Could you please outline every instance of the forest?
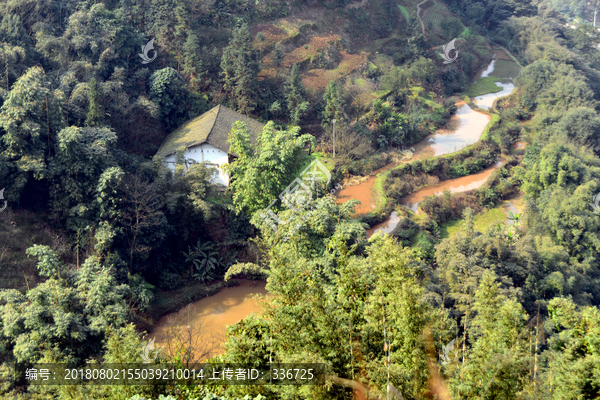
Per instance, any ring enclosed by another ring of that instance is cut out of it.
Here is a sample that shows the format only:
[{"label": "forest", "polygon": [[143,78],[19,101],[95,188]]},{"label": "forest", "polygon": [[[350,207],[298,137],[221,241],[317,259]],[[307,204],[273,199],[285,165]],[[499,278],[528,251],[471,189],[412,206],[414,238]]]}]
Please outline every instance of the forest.
[{"label": "forest", "polygon": [[[411,399],[592,399],[600,397],[600,29],[596,27],[597,0],[2,0],[0,30],[0,398],[15,400],[112,399],[118,400]],[[74,370],[105,364],[141,363],[164,318],[247,283],[265,288],[258,312],[246,313],[228,326],[216,345],[199,326],[179,331],[167,344],[158,342],[154,365],[184,367],[205,361],[267,369],[270,364],[318,364],[327,369],[324,383],[312,385],[200,385],[184,380],[143,385],[91,384],[38,385],[15,378],[17,365],[65,364]],[[240,120],[228,122],[223,166],[194,160],[185,144],[173,150],[170,164],[160,155],[169,139],[219,106],[260,123],[260,131]],[[474,140],[449,144],[443,152],[427,141],[460,130],[466,129],[482,126]],[[327,180],[295,194],[291,189],[313,165],[321,166]],[[479,184],[451,191],[449,184],[466,180]],[[215,184],[217,172],[231,178],[227,185]],[[447,53],[453,38],[457,49]]]}]

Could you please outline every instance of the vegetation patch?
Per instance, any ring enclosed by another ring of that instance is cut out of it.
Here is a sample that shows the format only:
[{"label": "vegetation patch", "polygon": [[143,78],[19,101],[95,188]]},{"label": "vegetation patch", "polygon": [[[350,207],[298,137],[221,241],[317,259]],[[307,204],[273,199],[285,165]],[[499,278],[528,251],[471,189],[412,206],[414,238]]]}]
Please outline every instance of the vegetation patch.
[{"label": "vegetation patch", "polygon": [[[478,214],[474,218],[474,231],[485,232],[490,228],[506,221],[506,215],[502,207],[497,207],[492,209],[486,210]],[[444,224],[440,227],[441,238],[446,238],[460,231],[464,231],[465,227],[465,221],[461,219],[451,221]]]},{"label": "vegetation patch", "polygon": [[504,89],[500,86],[496,85],[496,82],[498,82],[502,79],[492,76],[481,78],[471,85],[467,91],[467,95],[471,98],[487,94],[500,92]]},{"label": "vegetation patch", "polygon": [[[260,25],[256,26],[252,29],[252,33],[254,37],[254,48],[258,50],[289,38],[289,33],[277,26],[270,24],[268,25]],[[260,31],[265,36],[263,41],[258,40],[257,36]]]},{"label": "vegetation patch", "polygon": [[31,212],[12,212],[5,209],[0,215],[0,282],[2,282],[2,288],[11,288],[23,291],[36,286],[41,280],[36,267],[36,260],[26,256],[25,250],[35,244],[47,245],[55,249],[60,256],[67,259],[71,260],[71,250],[66,238],[49,228],[48,224]]},{"label": "vegetation patch", "polygon": [[411,24],[410,23],[411,21],[410,16],[408,12],[404,6],[398,5],[398,7],[406,19],[407,23]]},{"label": "vegetation patch", "polygon": [[495,77],[504,79],[513,78],[517,77],[522,68],[518,64],[511,60],[500,59],[495,62],[494,69],[490,74],[491,77]]},{"label": "vegetation patch", "polygon": [[452,13],[442,4],[436,2],[432,5],[426,8],[426,4],[421,5],[422,13],[422,18],[426,28],[426,31],[436,35],[440,35],[443,34],[440,24],[446,19],[453,19],[457,21],[461,28],[457,35],[464,31],[464,27],[460,21],[454,17]]},{"label": "vegetation patch", "polygon": [[367,61],[368,52],[357,55],[352,55],[342,50],[342,60],[339,65],[338,68],[330,70],[326,69],[313,69],[308,71],[303,74],[303,83],[307,90],[313,95],[324,90],[331,81],[336,81],[340,78],[352,72]]},{"label": "vegetation patch", "polygon": [[319,50],[327,48],[330,43],[334,43],[341,38],[337,35],[328,35],[330,36],[312,37],[308,44],[299,47],[287,54],[281,65],[284,67],[290,67],[294,64],[298,64],[302,62],[310,59],[319,55]]}]

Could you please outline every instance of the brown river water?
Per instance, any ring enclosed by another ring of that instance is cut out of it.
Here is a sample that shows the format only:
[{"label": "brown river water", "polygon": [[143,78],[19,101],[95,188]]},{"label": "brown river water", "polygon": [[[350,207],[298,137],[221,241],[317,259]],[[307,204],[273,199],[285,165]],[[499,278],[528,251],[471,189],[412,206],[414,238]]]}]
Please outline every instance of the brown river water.
[{"label": "brown river water", "polygon": [[[447,129],[440,129],[414,146],[415,151],[412,160],[421,159],[427,157],[449,154],[461,150],[478,141],[490,119],[489,115],[473,110],[463,101],[456,103],[458,109],[456,115],[449,121]],[[336,202],[342,203],[355,198],[362,203],[356,208],[356,215],[366,215],[376,208],[373,190],[376,175],[395,166],[391,164],[376,171],[367,181],[360,184],[346,187],[339,191]]]},{"label": "brown river water", "polygon": [[224,353],[221,345],[225,340],[226,326],[233,324],[253,313],[260,313],[263,309],[253,295],[258,294],[266,295],[266,281],[239,280],[241,285],[223,289],[215,295],[194,302],[177,312],[167,315],[160,319],[149,336],[151,338],[155,336],[157,347],[161,348],[161,353],[173,354],[176,347],[182,343],[184,347],[194,349],[194,361],[201,362],[212,356]]},{"label": "brown river water", "polygon": [[[433,195],[438,195],[448,190],[452,193],[462,192],[476,189],[482,186],[487,180],[494,170],[503,165],[503,161],[498,161],[493,165],[475,174],[459,178],[443,181],[436,185],[426,187],[408,196],[403,199],[403,205],[418,213],[418,205],[425,197]],[[367,230],[367,237],[371,237],[374,233],[379,232],[383,234],[392,232],[400,221],[400,219],[394,211],[387,220]]]}]

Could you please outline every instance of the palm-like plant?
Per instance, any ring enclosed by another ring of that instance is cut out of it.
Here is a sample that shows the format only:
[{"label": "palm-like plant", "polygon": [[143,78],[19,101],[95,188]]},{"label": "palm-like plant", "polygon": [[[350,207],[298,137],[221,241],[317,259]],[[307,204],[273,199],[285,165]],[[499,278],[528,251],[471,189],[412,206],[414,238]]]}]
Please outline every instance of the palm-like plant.
[{"label": "palm-like plant", "polygon": [[219,252],[215,248],[215,244],[211,242],[206,242],[202,243],[199,239],[194,250],[197,255],[192,261],[198,272],[193,275],[197,280],[203,281],[203,282],[214,278],[218,269],[223,263],[223,258],[219,256]]}]

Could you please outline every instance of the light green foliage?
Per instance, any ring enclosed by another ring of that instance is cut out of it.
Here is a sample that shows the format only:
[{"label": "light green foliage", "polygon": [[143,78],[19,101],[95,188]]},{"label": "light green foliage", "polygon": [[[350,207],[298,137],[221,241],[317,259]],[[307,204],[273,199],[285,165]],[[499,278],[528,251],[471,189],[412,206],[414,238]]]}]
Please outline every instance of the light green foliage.
[{"label": "light green foliage", "polygon": [[127,285],[117,285],[109,269],[101,265],[96,257],[89,257],[81,266],[78,271],[68,270],[52,250],[45,246],[34,246],[28,250],[28,254],[39,258],[38,268],[48,279],[23,295],[15,290],[2,290],[2,298],[5,302],[0,309],[0,317],[2,321],[2,335],[10,344],[15,359],[19,362],[34,362],[48,356],[56,362],[71,362],[80,363],[100,350],[105,330],[109,326],[120,327],[126,322],[127,308],[123,297],[128,291]]},{"label": "light green foliage", "polygon": [[48,146],[53,140],[54,136],[63,125],[60,109],[60,98],[56,97],[41,67],[33,67],[28,70],[13,86],[0,110],[0,126],[3,130],[0,143],[0,153],[6,160],[11,161],[17,170],[17,177],[12,177],[13,185],[6,194],[16,200],[31,175],[36,179],[41,179],[47,176],[47,168],[46,155],[49,150]]},{"label": "light green foliage", "polygon": [[529,339],[525,327],[527,320],[527,315],[518,301],[500,294],[500,285],[496,280],[494,273],[488,270],[484,272],[479,285],[474,295],[473,309],[475,316],[469,326],[468,339],[470,343],[469,350],[465,357],[465,366],[459,370],[454,370],[452,379],[454,395],[458,397],[458,391],[468,398],[486,398],[492,394],[506,398],[512,398],[523,386],[523,380],[528,374],[529,361],[528,356]]},{"label": "light green foliage", "polygon": [[595,392],[600,384],[599,376],[600,352],[598,345],[600,341],[600,314],[597,307],[577,307],[572,300],[565,298],[554,298],[549,303],[548,308],[551,324],[549,324],[557,333],[548,343],[549,348],[544,355],[548,362],[545,366],[539,383],[546,391],[552,390],[555,396],[559,396],[563,398],[584,398]]},{"label": "light green foliage", "polygon": [[286,131],[276,130],[274,123],[270,121],[264,128],[255,146],[251,146],[247,126],[238,120],[233,126],[229,140],[232,151],[239,155],[237,159],[226,167],[228,172],[233,178],[230,186],[233,190],[233,201],[235,209],[238,213],[244,210],[251,216],[259,210],[267,208],[272,201],[276,200],[285,187],[296,177],[299,172],[300,161],[303,157],[305,145],[314,143],[314,136],[307,134],[300,135],[300,127],[293,127]]},{"label": "light green foliage", "polygon": [[88,95],[89,105],[87,117],[86,122],[86,126],[102,126],[104,118],[104,108],[102,105],[102,97],[100,92],[98,86],[96,79],[92,79],[90,82],[90,87]]},{"label": "light green foliage", "polygon": [[[424,266],[390,238],[375,237],[365,251],[364,229],[352,218],[355,201],[338,206],[330,196],[315,200],[314,208],[296,212],[288,211],[281,213],[280,217],[290,222],[279,227],[277,233],[264,228],[264,248],[268,250],[268,263],[265,267],[269,275],[268,290],[276,295],[266,305],[265,319],[250,318],[230,327],[227,360],[261,365],[271,360],[278,362],[304,361],[323,362],[330,366],[332,375],[350,379],[363,371],[366,380],[380,388],[385,387],[386,375],[383,335],[384,325],[391,336],[392,350],[392,383],[404,393],[416,395],[424,390],[427,377],[424,372],[424,344],[420,339],[428,319],[427,306],[419,300],[423,290],[417,282]],[[290,387],[285,393],[294,393],[304,398],[338,398],[342,395],[339,387],[335,386],[328,393],[317,387]],[[237,395],[249,392],[230,388]],[[284,238],[291,233],[289,240]]]}]

